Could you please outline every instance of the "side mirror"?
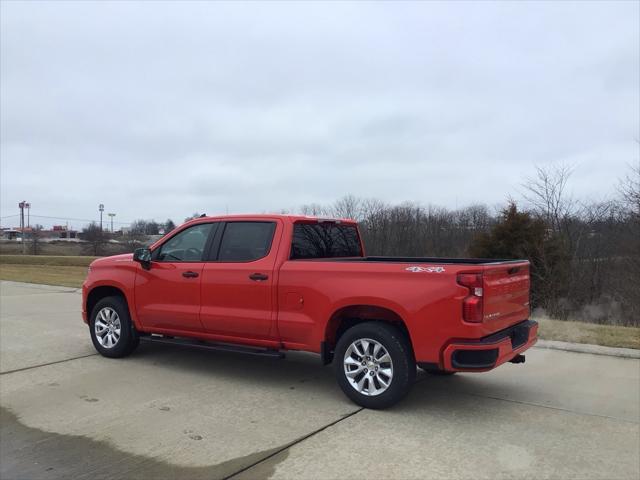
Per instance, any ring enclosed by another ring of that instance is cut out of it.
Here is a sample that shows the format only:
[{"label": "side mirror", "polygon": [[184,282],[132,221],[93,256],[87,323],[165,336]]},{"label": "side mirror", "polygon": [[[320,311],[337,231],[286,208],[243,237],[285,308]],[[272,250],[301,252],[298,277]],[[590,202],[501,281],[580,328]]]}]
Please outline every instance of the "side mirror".
[{"label": "side mirror", "polygon": [[138,248],[134,250],[133,256],[133,260],[140,263],[143,268],[149,269],[151,265],[151,251],[147,248]]}]

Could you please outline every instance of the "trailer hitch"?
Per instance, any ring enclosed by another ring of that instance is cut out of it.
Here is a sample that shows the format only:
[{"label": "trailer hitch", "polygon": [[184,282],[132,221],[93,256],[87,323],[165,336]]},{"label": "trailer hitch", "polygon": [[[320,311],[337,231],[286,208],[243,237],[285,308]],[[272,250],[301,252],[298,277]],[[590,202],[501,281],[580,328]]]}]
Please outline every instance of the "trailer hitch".
[{"label": "trailer hitch", "polygon": [[511,363],[517,364],[524,363],[525,363],[525,355],[519,354],[508,361]]}]

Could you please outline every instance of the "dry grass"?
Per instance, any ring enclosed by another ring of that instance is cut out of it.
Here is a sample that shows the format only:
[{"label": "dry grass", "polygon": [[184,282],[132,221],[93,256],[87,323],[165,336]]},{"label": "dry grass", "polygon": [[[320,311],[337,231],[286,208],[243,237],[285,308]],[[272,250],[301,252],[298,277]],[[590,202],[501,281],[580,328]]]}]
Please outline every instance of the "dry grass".
[{"label": "dry grass", "polygon": [[68,287],[81,287],[87,273],[87,266],[81,266],[38,265],[29,265],[25,264],[21,265],[0,263],[0,280],[6,280],[42,284],[67,286]]},{"label": "dry grass", "polygon": [[[91,246],[85,243],[59,241],[61,242],[41,242],[39,246],[40,253],[43,255],[81,255],[90,250]],[[4,241],[0,243],[0,255],[22,255],[22,243],[13,241],[10,242]],[[30,252],[32,247],[31,242],[27,242],[25,251]]]},{"label": "dry grass", "polygon": [[545,318],[535,318],[539,323],[539,337],[543,339],[580,343],[600,345],[604,346],[640,349],[640,328],[604,325],[572,321],[562,321]]},{"label": "dry grass", "polygon": [[[68,242],[64,240],[48,242],[43,241],[38,245],[40,255],[47,256],[70,256],[91,255],[93,251],[91,243],[83,242]],[[0,240],[0,255],[22,255],[22,243],[14,241],[4,241]],[[117,244],[108,242],[102,245],[101,250],[104,255],[112,255],[120,253],[125,253],[128,247],[124,244]],[[26,249],[27,252],[31,252],[32,246],[31,242],[27,240]]]},{"label": "dry grass", "polygon": [[81,256],[9,255],[0,255],[0,279],[13,281],[74,287],[81,287],[87,273],[87,266],[98,257]]},{"label": "dry grass", "polygon": [[86,267],[94,260],[99,257],[85,256],[58,256],[36,255],[0,255],[0,265],[10,264],[11,265],[31,265],[64,266],[71,266]]}]

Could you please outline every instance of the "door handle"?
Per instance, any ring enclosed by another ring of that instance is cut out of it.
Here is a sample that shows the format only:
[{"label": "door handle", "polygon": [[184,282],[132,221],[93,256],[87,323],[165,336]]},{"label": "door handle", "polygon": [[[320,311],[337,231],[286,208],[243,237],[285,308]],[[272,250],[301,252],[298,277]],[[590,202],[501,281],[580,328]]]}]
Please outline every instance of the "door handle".
[{"label": "door handle", "polygon": [[263,281],[268,279],[269,278],[268,275],[259,273],[256,273],[249,275],[249,277],[251,280],[258,281]]},{"label": "door handle", "polygon": [[188,278],[195,278],[199,276],[200,275],[196,272],[191,271],[187,271],[182,273],[182,276]]}]

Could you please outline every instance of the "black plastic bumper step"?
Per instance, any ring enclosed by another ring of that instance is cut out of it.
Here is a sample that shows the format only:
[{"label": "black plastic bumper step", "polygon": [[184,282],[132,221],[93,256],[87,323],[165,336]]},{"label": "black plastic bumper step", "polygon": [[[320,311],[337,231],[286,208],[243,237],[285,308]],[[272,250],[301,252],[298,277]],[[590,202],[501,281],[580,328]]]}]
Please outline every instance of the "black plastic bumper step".
[{"label": "black plastic bumper step", "polygon": [[181,346],[192,348],[196,348],[208,350],[221,351],[276,358],[285,358],[285,354],[279,350],[221,343],[217,343],[181,338],[167,337],[156,335],[150,335],[146,336],[141,336],[140,340],[145,342]]}]

